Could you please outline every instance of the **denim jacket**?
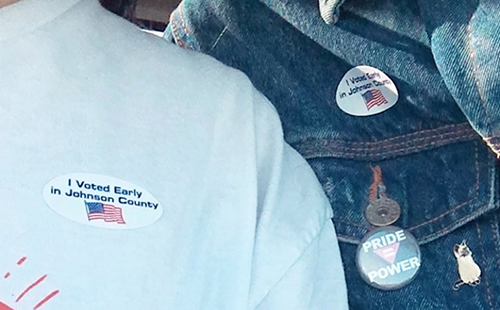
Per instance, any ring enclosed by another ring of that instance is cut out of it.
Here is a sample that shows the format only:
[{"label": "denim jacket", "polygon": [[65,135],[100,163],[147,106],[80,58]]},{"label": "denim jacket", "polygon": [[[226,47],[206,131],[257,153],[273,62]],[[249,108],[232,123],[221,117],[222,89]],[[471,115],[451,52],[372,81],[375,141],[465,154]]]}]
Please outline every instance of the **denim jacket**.
[{"label": "denim jacket", "polygon": [[[500,309],[500,282],[499,177],[496,155],[500,155],[500,22],[500,8],[496,1],[364,0],[328,1],[304,0],[184,0],[172,15],[166,37],[186,48],[209,54],[230,66],[243,70],[258,88],[273,102],[281,117],[286,140],[309,161],[329,198],[334,214],[333,220],[338,234],[346,276],[350,307],[355,310],[388,309]],[[401,215],[395,224],[411,232],[417,238],[422,254],[422,264],[418,275],[410,284],[398,290],[384,291],[373,288],[364,282],[357,271],[355,260],[357,247],[364,235],[374,228],[363,217],[374,185],[376,166],[379,168],[387,196],[401,204]],[[347,72],[358,65],[367,65],[383,71],[396,85],[399,95],[397,104],[382,113],[363,117],[349,115],[339,109],[335,91]],[[451,287],[459,277],[453,247],[465,239],[482,273],[480,284],[474,287],[465,285],[456,291]]]}]

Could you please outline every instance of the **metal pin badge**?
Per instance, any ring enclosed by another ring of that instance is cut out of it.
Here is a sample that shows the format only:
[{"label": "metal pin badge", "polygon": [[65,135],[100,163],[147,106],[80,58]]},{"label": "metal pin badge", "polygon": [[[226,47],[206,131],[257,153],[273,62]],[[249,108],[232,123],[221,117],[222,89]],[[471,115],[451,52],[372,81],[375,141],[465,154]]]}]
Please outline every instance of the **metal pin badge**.
[{"label": "metal pin badge", "polygon": [[420,267],[421,261],[421,256],[419,246],[417,240],[407,231],[395,226],[389,226],[397,221],[402,213],[399,204],[394,200],[387,197],[386,188],[382,181],[382,171],[380,167],[372,167],[373,175],[373,182],[370,188],[369,204],[365,210],[365,218],[372,226],[379,227],[369,232],[361,241],[357,250],[356,263],[361,277],[370,285],[376,288],[384,290],[393,290],[398,289],[410,283],[416,276]]},{"label": "metal pin badge", "polygon": [[361,277],[370,285],[379,289],[386,290],[392,290],[401,288],[411,282],[416,276],[420,267],[421,261],[421,256],[419,246],[415,238],[408,232],[400,228],[393,226],[387,226],[375,229],[366,235],[360,243],[357,251],[356,262]]},{"label": "metal pin badge", "polygon": [[457,259],[458,267],[458,271],[460,280],[456,281],[452,288],[455,290],[457,290],[462,286],[466,284],[471,286],[475,286],[480,284],[481,269],[475,262],[472,256],[472,253],[467,245],[464,239],[461,244],[456,244],[454,247],[454,254]]}]

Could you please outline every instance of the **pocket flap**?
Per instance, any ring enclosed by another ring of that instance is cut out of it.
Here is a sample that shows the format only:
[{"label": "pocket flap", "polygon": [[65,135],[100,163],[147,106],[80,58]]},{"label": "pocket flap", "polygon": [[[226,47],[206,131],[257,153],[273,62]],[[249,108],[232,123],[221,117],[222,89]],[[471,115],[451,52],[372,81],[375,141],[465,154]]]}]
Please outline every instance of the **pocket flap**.
[{"label": "pocket flap", "polygon": [[364,143],[360,142],[352,143],[329,140],[308,140],[299,142],[294,145],[307,159],[316,172],[332,205],[334,215],[333,218],[339,239],[344,242],[358,244],[365,234],[373,228],[365,219],[364,212],[370,201],[370,188],[374,182],[373,167],[380,166],[387,197],[398,202],[401,208],[401,215],[397,222],[393,224],[411,232],[421,245],[434,240],[462,226],[483,214],[498,207],[494,202],[498,196],[498,175],[496,159],[481,139],[467,123],[423,131],[375,142]]}]

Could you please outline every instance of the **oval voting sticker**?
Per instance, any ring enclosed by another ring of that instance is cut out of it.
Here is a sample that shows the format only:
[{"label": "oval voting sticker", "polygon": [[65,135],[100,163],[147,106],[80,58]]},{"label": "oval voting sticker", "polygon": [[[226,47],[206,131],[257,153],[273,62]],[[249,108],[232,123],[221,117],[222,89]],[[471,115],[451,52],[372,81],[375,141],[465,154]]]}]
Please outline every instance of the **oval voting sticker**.
[{"label": "oval voting sticker", "polygon": [[396,87],[392,80],[383,72],[375,68],[368,66],[357,66],[346,73],[338,85],[336,96],[336,102],[341,110],[348,114],[356,116],[367,116],[377,114],[387,110],[396,104],[399,95]]},{"label": "oval voting sticker", "polygon": [[373,230],[364,237],[359,246],[357,252],[356,263],[361,276],[369,284],[374,287],[384,290],[392,290],[401,288],[411,282],[416,276],[421,264],[421,256],[419,246],[415,238],[408,232],[396,226],[388,226]]},{"label": "oval voting sticker", "polygon": [[115,178],[96,174],[80,173],[75,173],[57,177],[46,184],[43,191],[44,200],[55,212],[68,219],[86,225],[110,229],[133,229],[147,226],[158,220],[164,211],[161,205],[146,189],[129,182]]}]

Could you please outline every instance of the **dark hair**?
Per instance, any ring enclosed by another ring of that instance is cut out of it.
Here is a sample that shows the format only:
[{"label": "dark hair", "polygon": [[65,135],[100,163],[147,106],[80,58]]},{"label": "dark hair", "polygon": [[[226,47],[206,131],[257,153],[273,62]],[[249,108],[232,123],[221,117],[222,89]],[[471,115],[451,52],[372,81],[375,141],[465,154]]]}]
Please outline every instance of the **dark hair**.
[{"label": "dark hair", "polygon": [[136,6],[137,0],[100,0],[102,6],[112,12],[129,20],[130,21],[134,21],[134,14]]}]

